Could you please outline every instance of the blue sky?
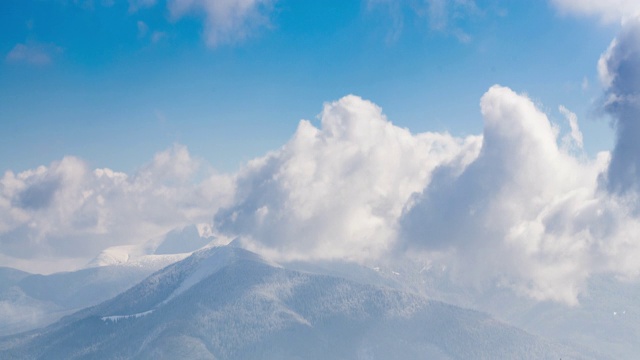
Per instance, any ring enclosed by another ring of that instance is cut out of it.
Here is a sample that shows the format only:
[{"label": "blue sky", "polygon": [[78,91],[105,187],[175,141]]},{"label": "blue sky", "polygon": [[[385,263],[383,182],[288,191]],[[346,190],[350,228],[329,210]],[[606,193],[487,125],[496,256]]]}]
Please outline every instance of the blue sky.
[{"label": "blue sky", "polygon": [[[378,104],[393,123],[414,132],[447,131],[455,135],[479,134],[483,130],[478,101],[487,88],[497,83],[525,93],[541,104],[553,121],[566,128],[557,106],[563,105],[578,115],[588,154],[612,148],[613,136],[606,119],[599,116],[594,103],[602,94],[595,65],[620,27],[591,18],[567,15],[546,1],[451,1],[439,12],[428,6],[439,1],[321,1],[279,0],[260,5],[244,23],[228,32],[223,40],[213,43],[209,36],[216,22],[207,20],[207,10],[197,7],[182,14],[170,9],[181,1],[124,1],[6,0],[0,6],[0,170],[23,171],[74,154],[94,166],[130,172],[148,161],[157,152],[178,142],[222,172],[232,171],[248,160],[280,147],[292,136],[300,119],[314,120],[324,103],[352,93]],[[10,56],[22,44],[24,56]]]}]

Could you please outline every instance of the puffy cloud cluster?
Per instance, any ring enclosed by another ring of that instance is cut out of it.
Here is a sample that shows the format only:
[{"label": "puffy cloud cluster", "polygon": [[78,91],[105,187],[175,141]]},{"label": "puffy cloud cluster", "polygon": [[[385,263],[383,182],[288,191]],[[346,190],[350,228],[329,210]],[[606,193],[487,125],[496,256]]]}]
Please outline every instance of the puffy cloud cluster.
[{"label": "puffy cloud cluster", "polygon": [[396,239],[397,222],[406,203],[414,192],[421,191],[429,182],[433,169],[444,164],[460,169],[476,156],[480,143],[480,137],[457,139],[447,134],[430,133],[414,134],[389,122],[377,106],[356,96],[347,96],[336,102],[326,104],[320,117],[321,125],[318,129],[308,121],[301,121],[294,136],[282,149],[250,162],[238,176],[235,205],[218,213],[216,223],[221,231],[242,236],[246,245],[272,254],[281,259],[341,259],[361,260],[380,256],[391,249]]},{"label": "puffy cloud cluster", "polygon": [[6,265],[34,259],[43,265],[49,259],[90,258],[101,250],[114,245],[137,244],[179,226],[212,221],[217,233],[238,239],[249,248],[279,260],[335,259],[367,262],[414,257],[443,263],[457,279],[474,283],[506,286],[533,298],[575,304],[590,275],[607,273],[631,280],[640,276],[640,243],[637,238],[640,228],[633,196],[608,191],[601,180],[615,171],[608,152],[591,159],[574,152],[582,140],[575,114],[562,107],[572,130],[563,136],[531,100],[504,87],[494,86],[480,99],[485,128],[482,135],[459,138],[439,133],[414,134],[389,122],[378,106],[354,95],[324,105],[317,127],[311,121],[301,121],[292,139],[280,149],[252,161],[232,176],[198,174],[203,166],[179,146],[156,155],[153,161],[130,176],[103,168],[90,171],[82,161],[69,157],[44,167],[17,174],[7,171],[0,181],[0,257]]},{"label": "puffy cloud cluster", "polygon": [[84,162],[75,157],[67,157],[48,166],[15,174],[8,170],[0,180],[0,258],[5,266],[25,267],[32,271],[50,271],[68,268],[82,264],[109,246],[124,244],[138,244],[160,235],[176,227],[194,223],[210,221],[218,206],[225,206],[233,195],[234,186],[232,177],[213,174],[201,174],[199,161],[192,159],[185,147],[176,146],[156,155],[152,162],[141,168],[132,176],[107,169],[90,170]]},{"label": "puffy cloud cluster", "polygon": [[531,100],[504,87],[494,86],[480,100],[484,126],[483,135],[459,138],[439,133],[414,134],[389,122],[378,106],[354,95],[324,105],[317,127],[311,121],[301,121],[292,139],[280,149],[252,161],[233,176],[201,174],[202,165],[180,145],[156,155],[154,160],[131,175],[104,169],[89,170],[81,160],[69,156],[53,164],[17,174],[7,171],[0,181],[0,259],[8,266],[32,261],[52,270],[56,260],[88,259],[104,249],[116,245],[135,245],[182,225],[211,222],[222,235],[239,238],[245,246],[279,260],[337,259],[366,262],[413,257],[443,263],[459,281],[506,286],[533,298],[575,304],[590,275],[608,272],[630,280],[640,276],[640,243],[637,238],[640,228],[633,196],[608,191],[601,180],[616,172],[608,152],[591,159],[575,152],[582,140],[575,114],[561,107],[570,124],[571,132],[563,136]]},{"label": "puffy cloud cluster", "polygon": [[319,129],[306,120],[301,122],[295,135],[282,149],[250,163],[238,176],[235,204],[217,213],[215,222],[221,232],[242,237],[245,246],[281,259],[344,259],[363,261],[387,258],[389,254],[417,256],[442,260],[460,280],[478,283],[496,282],[533,298],[575,304],[589,276],[598,273],[613,273],[625,278],[634,278],[639,275],[640,267],[633,259],[640,255],[640,246],[633,234],[640,230],[640,221],[632,216],[627,202],[601,189],[599,179],[607,169],[610,154],[604,152],[591,161],[573,153],[582,140],[575,115],[565,108],[561,109],[570,122],[571,132],[560,139],[557,128],[527,97],[504,87],[494,86],[481,99],[481,109],[485,124],[483,136],[457,139],[447,134],[428,133],[415,135],[390,123],[374,104],[351,95],[324,107]]},{"label": "puffy cloud cluster", "polygon": [[619,214],[608,208],[602,194],[597,191],[599,174],[606,168],[608,157],[604,153],[594,161],[584,162],[574,157],[565,149],[558,146],[556,131],[545,115],[527,98],[503,87],[494,86],[481,99],[481,109],[485,122],[482,148],[478,157],[461,173],[456,168],[442,167],[434,174],[433,180],[402,218],[402,241],[406,248],[447,253],[461,276],[476,281],[499,281],[536,298],[575,302],[584,280],[598,265],[599,243],[612,235],[608,228]]},{"label": "puffy cloud cluster", "polygon": [[243,39],[247,36],[256,28],[268,24],[268,14],[272,6],[273,0],[168,0],[169,10],[174,18],[180,18],[191,13],[199,13],[204,15],[205,19],[205,34],[208,46],[217,46],[221,44],[231,43]]}]

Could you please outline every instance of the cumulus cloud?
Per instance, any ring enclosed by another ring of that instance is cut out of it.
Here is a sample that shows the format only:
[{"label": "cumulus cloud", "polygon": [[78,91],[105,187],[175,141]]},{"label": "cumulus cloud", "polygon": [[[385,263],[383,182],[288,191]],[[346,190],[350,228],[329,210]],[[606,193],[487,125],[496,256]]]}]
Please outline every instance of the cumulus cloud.
[{"label": "cumulus cloud", "polygon": [[6,61],[11,62],[25,62],[34,65],[46,65],[52,62],[55,56],[57,56],[63,52],[63,49],[53,44],[44,44],[32,42],[28,42],[26,43],[22,43],[16,44],[6,56]]},{"label": "cumulus cloud", "polygon": [[[639,275],[640,267],[633,259],[640,255],[640,246],[632,235],[640,226],[640,222],[629,212],[629,204],[601,189],[598,179],[608,166],[609,153],[601,153],[594,160],[574,155],[572,149],[561,145],[558,130],[530,99],[504,87],[494,86],[481,99],[481,110],[485,123],[483,135],[459,138],[437,133],[413,134],[392,124],[375,104],[352,95],[325,105],[318,128],[308,121],[301,121],[293,138],[279,150],[250,162],[237,176],[237,190],[233,205],[222,209],[216,214],[214,223],[220,231],[230,236],[239,236],[244,246],[280,260],[338,259],[366,262],[411,256],[441,261],[460,280],[472,283],[508,286],[524,296],[575,304],[589,277],[599,273],[612,273],[622,278],[633,279]],[[562,137],[579,143],[577,118],[565,109],[572,131]]]},{"label": "cumulus cloud", "polygon": [[616,22],[640,14],[640,3],[635,0],[550,0],[560,11],[565,13],[589,16],[596,16],[605,22]]},{"label": "cumulus cloud", "polygon": [[457,139],[447,134],[430,133],[414,134],[389,122],[377,105],[355,96],[347,96],[336,102],[326,104],[320,116],[320,129],[308,121],[301,121],[294,136],[282,149],[250,162],[238,176],[236,205],[217,213],[216,223],[221,231],[242,236],[246,245],[264,252],[269,252],[281,259],[349,259],[358,261],[377,257],[391,249],[395,239],[397,221],[406,202],[414,192],[419,191],[429,182],[433,169],[443,164],[461,168],[475,156],[480,143],[478,137]]},{"label": "cumulus cloud", "polygon": [[607,186],[610,191],[620,194],[640,190],[640,146],[637,139],[640,135],[640,16],[626,23],[620,33],[600,59],[598,66],[600,77],[606,88],[604,109],[613,117],[613,123],[616,133],[616,144],[612,154],[611,164],[607,173]]},{"label": "cumulus cloud", "polygon": [[207,45],[214,47],[223,44],[231,43],[242,40],[252,33],[255,29],[264,26],[268,24],[268,15],[275,0],[169,0],[168,4],[172,17],[177,19],[190,14],[200,14],[205,17],[205,34]]},{"label": "cumulus cloud", "polygon": [[0,253],[6,265],[15,264],[23,268],[27,260],[39,263],[49,263],[51,271],[56,269],[57,264],[52,259],[64,260],[70,258],[85,262],[109,246],[125,244],[138,244],[160,235],[175,227],[202,222],[209,222],[219,206],[226,205],[233,194],[234,187],[232,177],[214,174],[200,175],[201,164],[192,158],[185,147],[176,146],[168,150],[158,153],[152,161],[132,175],[114,171],[110,169],[89,169],[83,161],[74,157],[66,157],[49,165],[16,174],[8,170],[0,180]]},{"label": "cumulus cloud", "polygon": [[607,157],[603,155],[595,161],[583,163],[558,146],[556,132],[546,116],[525,96],[519,95],[507,88],[494,86],[481,99],[481,109],[485,122],[482,148],[478,157],[463,172],[445,167],[439,168],[432,182],[402,217],[402,240],[406,248],[449,253],[459,272],[474,277],[473,281],[500,281],[535,298],[575,302],[582,285],[594,265],[596,254],[590,249],[598,242],[593,233],[601,232],[598,211],[603,211],[596,191],[598,174],[605,168]]}]

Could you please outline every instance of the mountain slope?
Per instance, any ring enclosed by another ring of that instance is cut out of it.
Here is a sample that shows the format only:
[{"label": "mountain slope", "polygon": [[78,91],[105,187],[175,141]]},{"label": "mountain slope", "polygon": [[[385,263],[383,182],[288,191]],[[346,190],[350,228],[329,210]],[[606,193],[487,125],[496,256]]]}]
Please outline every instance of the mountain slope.
[{"label": "mountain slope", "polygon": [[[7,268],[2,269],[0,281],[0,335],[6,335],[32,329],[49,324],[66,315],[89,306],[93,306],[114,296],[129,288],[145,278],[156,269],[151,268],[116,266],[108,266],[48,275],[30,274]],[[2,276],[11,273],[13,277]]]},{"label": "mountain slope", "polygon": [[6,338],[0,342],[0,359],[23,358],[72,359],[88,358],[195,359],[401,359],[522,358],[579,358],[578,354],[499,322],[482,313],[463,309],[390,288],[362,284],[335,277],[289,270],[267,262],[256,255],[241,249],[227,246],[198,252],[181,262],[169,266],[113,299],[65,318],[47,328],[34,333]]},{"label": "mountain slope", "polygon": [[640,282],[622,280],[612,275],[598,275],[590,278],[584,291],[579,297],[579,304],[571,306],[561,303],[546,301],[542,302],[517,293],[497,282],[493,285],[473,286],[460,280],[459,276],[437,265],[427,268],[423,264],[406,262],[404,266],[394,262],[393,267],[384,268],[379,271],[380,275],[432,298],[465,308],[471,308],[490,314],[494,317],[531,333],[549,338],[572,347],[596,353],[598,358],[633,359],[640,353],[640,306]]}]

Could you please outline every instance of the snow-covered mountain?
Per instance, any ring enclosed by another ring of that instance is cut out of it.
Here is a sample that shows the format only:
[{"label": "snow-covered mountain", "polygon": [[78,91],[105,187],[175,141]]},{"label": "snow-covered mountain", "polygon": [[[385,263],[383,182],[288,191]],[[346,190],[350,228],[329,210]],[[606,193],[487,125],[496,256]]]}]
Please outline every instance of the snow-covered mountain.
[{"label": "snow-covered mountain", "polygon": [[423,296],[381,285],[364,284],[339,277],[288,269],[266,261],[257,255],[233,246],[223,246],[199,251],[182,261],[164,268],[115,298],[64,318],[44,329],[0,340],[0,359],[20,358],[75,359],[85,358],[196,359],[480,359],[510,358],[551,359],[585,358],[589,356],[550,342],[498,321],[483,313],[430,300]]},{"label": "snow-covered mountain", "polygon": [[141,245],[116,246],[104,250],[83,269],[75,271],[47,275],[31,274],[16,269],[0,268],[0,336],[29,330],[50,324],[64,316],[84,308],[95,305],[111,298],[128,289],[156,271],[168,265],[184,259],[194,251],[206,245],[215,239],[211,233],[211,229],[205,225],[193,225],[176,229],[157,239],[153,239]]}]

